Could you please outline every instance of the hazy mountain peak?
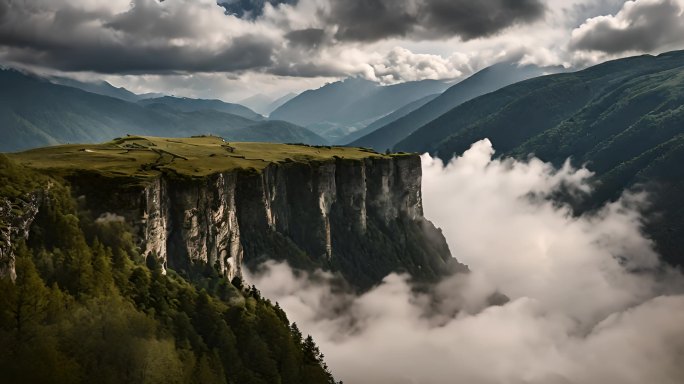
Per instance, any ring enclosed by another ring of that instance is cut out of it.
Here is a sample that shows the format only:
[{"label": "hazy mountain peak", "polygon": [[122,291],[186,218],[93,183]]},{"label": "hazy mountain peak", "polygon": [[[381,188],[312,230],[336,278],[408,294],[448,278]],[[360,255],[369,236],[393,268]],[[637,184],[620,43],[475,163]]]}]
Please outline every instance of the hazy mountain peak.
[{"label": "hazy mountain peak", "polygon": [[288,121],[299,125],[306,126],[333,142],[353,131],[362,128],[381,117],[391,113],[407,104],[432,94],[440,93],[448,87],[445,82],[433,80],[417,81],[391,85],[385,85],[366,79],[358,77],[350,77],[343,80],[327,84],[317,89],[305,91],[281,106],[271,113],[270,118]]},{"label": "hazy mountain peak", "polygon": [[451,86],[441,95],[410,113],[381,127],[361,138],[350,143],[349,145],[371,147],[377,150],[384,150],[392,147],[398,142],[422,126],[437,118],[451,109],[473,98],[522,80],[542,75],[550,71],[561,70],[555,67],[543,68],[533,65],[520,65],[512,61],[504,61],[485,68],[475,73],[469,77]]},{"label": "hazy mountain peak", "polygon": [[137,102],[142,105],[146,105],[163,104],[167,106],[172,107],[184,112],[192,112],[204,110],[213,110],[232,114],[253,120],[262,120],[263,116],[248,108],[239,104],[229,103],[216,99],[197,99],[180,96],[170,96],[166,95],[160,97],[144,99]]}]

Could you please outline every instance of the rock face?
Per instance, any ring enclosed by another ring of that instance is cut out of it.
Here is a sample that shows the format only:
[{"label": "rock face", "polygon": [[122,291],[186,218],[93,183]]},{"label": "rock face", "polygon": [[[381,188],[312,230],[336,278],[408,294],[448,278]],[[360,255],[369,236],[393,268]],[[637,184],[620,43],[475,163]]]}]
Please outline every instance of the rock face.
[{"label": "rock face", "polygon": [[[441,232],[422,216],[420,157],[412,154],[388,158],[372,157],[363,160],[332,159],[325,161],[273,163],[261,171],[241,170],[215,174],[202,178],[180,178],[166,173],[146,184],[126,186],[114,182],[109,185],[78,176],[71,177],[76,194],[84,196],[90,210],[103,217],[112,213],[124,217],[134,228],[146,257],[157,256],[165,267],[180,270],[199,261],[212,265],[229,278],[239,275],[244,264],[254,266],[268,259],[285,260],[298,267],[323,267],[338,271],[357,287],[367,287],[378,282],[391,271],[406,271],[419,278],[430,279],[458,266],[452,258]],[[108,194],[95,193],[95,189],[107,188]]]},{"label": "rock face", "polygon": [[0,198],[0,277],[10,276],[13,281],[16,277],[15,264],[14,245],[17,240],[26,239],[29,233],[30,227],[35,218],[39,208],[41,200],[41,192],[34,192],[14,201],[6,198]]}]

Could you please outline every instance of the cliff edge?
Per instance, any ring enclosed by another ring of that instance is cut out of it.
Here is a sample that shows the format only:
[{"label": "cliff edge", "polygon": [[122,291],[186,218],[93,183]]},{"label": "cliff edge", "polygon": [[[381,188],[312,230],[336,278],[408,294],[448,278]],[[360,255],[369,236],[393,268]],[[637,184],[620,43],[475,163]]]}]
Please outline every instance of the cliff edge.
[{"label": "cliff edge", "polygon": [[[355,286],[364,289],[377,283],[390,272],[407,272],[419,280],[432,280],[448,272],[465,269],[451,257],[445,238],[422,214],[420,157],[412,154],[382,155],[365,149],[258,143],[228,143],[217,137],[200,137],[178,139],[130,136],[99,145],[68,145],[44,148],[8,155],[14,161],[24,166],[68,181],[75,196],[98,219],[124,221],[132,227],[143,255],[157,258],[165,268],[183,271],[196,264],[208,264],[229,278],[239,276],[244,265],[253,266],[270,259],[287,260],[292,266],[308,269],[319,267],[338,272]],[[30,224],[30,217],[22,220]]]}]

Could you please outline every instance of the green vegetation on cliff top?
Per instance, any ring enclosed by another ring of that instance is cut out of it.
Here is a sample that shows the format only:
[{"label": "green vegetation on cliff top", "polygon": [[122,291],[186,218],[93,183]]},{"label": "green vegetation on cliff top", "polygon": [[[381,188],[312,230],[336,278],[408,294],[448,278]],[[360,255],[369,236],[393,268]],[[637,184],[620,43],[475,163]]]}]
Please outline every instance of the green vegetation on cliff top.
[{"label": "green vegetation on cliff top", "polygon": [[47,147],[14,154],[7,154],[10,158],[23,165],[31,168],[65,174],[81,171],[93,171],[109,177],[129,177],[145,179],[155,177],[164,172],[169,172],[186,177],[201,177],[216,173],[239,169],[252,169],[259,171],[274,163],[326,161],[336,157],[357,160],[373,157],[389,157],[367,149],[360,148],[241,142],[228,142],[218,137],[208,136],[185,138],[164,138],[144,136],[129,136],[101,144],[78,144]]}]

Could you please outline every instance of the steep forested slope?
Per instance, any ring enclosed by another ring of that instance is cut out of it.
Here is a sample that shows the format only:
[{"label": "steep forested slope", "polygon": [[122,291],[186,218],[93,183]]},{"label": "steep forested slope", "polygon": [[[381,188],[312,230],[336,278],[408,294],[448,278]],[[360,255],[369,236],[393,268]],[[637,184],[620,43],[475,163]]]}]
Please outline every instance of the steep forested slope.
[{"label": "steep forested slope", "polygon": [[370,147],[380,151],[390,148],[416,130],[453,108],[475,97],[494,91],[510,84],[544,74],[557,72],[562,69],[556,67],[548,68],[542,68],[532,65],[520,66],[515,63],[505,62],[493,65],[478,72],[448,89],[438,97],[412,112],[350,143],[350,145],[357,146]]},{"label": "steep forested slope", "polygon": [[142,105],[166,105],[183,112],[191,112],[213,110],[243,117],[252,120],[264,120],[263,116],[242,105],[231,103],[227,103],[219,100],[197,99],[182,97],[165,96],[156,98],[146,98],[137,102]]},{"label": "steep forested slope", "polygon": [[3,274],[0,278],[0,366],[3,383],[263,383],[335,383],[311,337],[304,337],[295,324],[290,324],[282,309],[261,296],[255,287],[245,287],[239,278],[230,282],[218,276],[211,266],[198,264],[191,270],[162,272],[161,266],[152,258],[143,259],[128,224],[115,216],[96,219],[73,198],[65,181],[35,173],[0,155],[0,223],[3,235],[7,226],[17,225],[16,219],[30,212],[38,214],[28,230],[28,241],[17,231],[12,231],[17,275]]},{"label": "steep forested slope", "polygon": [[412,102],[373,122],[367,126],[344,137],[338,140],[340,144],[349,144],[393,122],[407,115],[431,101],[438,97],[440,94],[433,94]]},{"label": "steep forested slope", "polygon": [[595,205],[618,196],[624,188],[642,184],[648,187],[653,198],[652,214],[649,218],[649,233],[654,236],[666,257],[679,264],[684,261],[681,250],[684,245],[684,206],[676,195],[683,191],[684,182],[681,165],[684,130],[684,51],[676,51],[654,57],[648,55],[606,62],[579,72],[547,76],[518,83],[473,100],[453,109],[397,144],[396,149],[434,153],[446,160],[466,150],[472,142],[488,137],[500,155],[523,157],[533,153],[542,159],[559,164],[570,156],[576,165],[584,164],[597,173],[597,191],[589,205]]}]

